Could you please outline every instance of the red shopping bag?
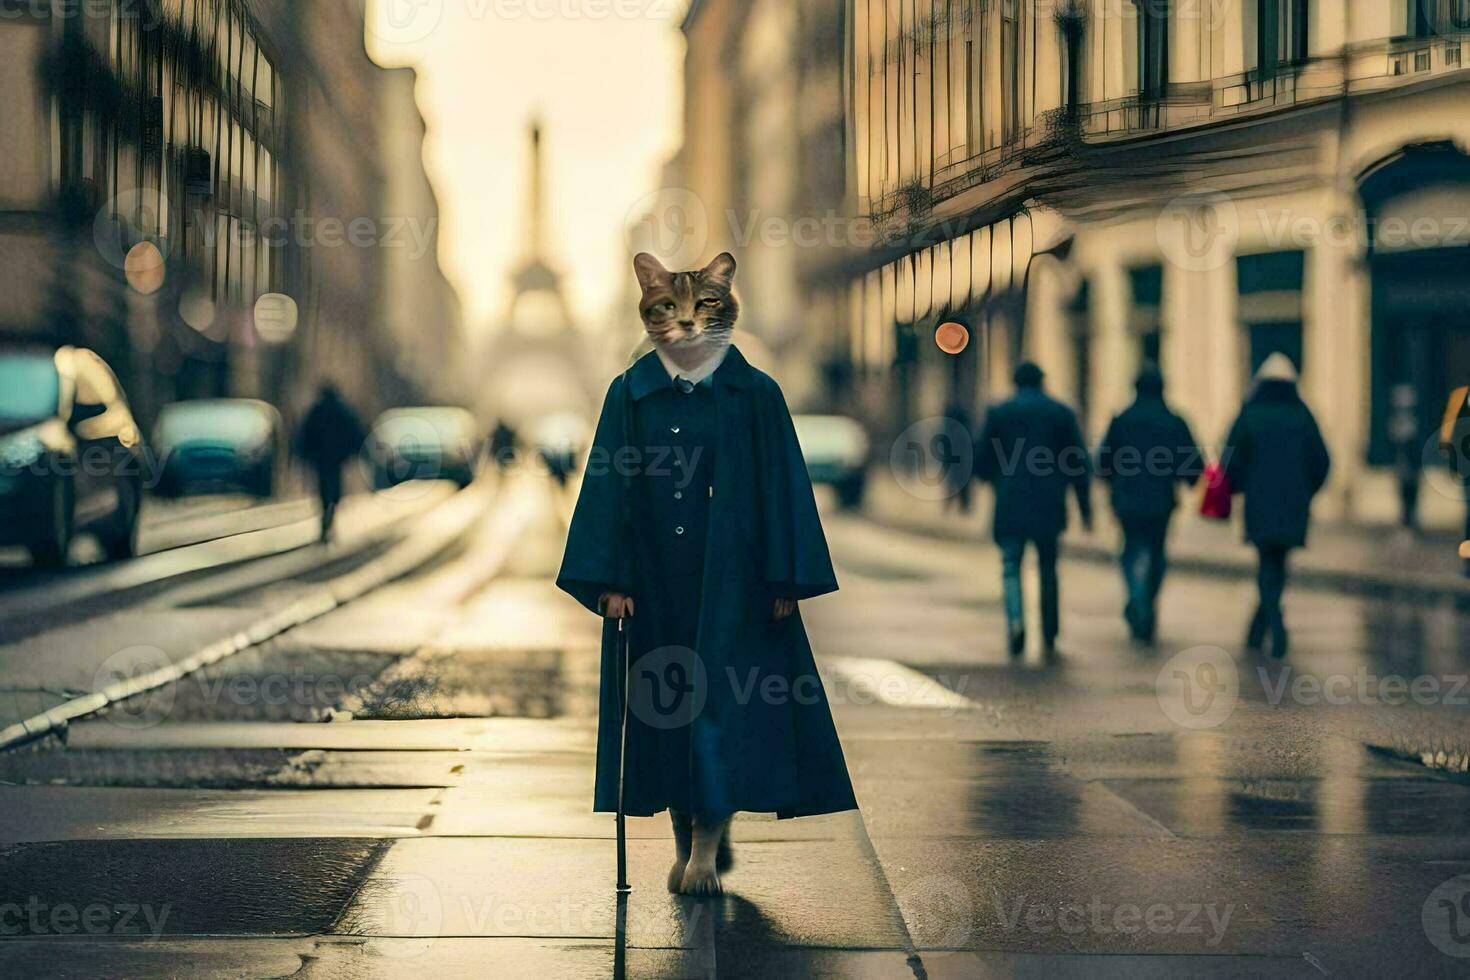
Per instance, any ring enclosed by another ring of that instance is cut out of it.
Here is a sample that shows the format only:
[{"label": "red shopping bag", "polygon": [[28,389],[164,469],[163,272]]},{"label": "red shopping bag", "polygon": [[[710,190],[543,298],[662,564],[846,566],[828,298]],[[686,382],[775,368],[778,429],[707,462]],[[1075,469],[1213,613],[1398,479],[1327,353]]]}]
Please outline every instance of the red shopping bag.
[{"label": "red shopping bag", "polygon": [[1201,481],[1202,489],[1200,511],[1202,517],[1214,520],[1229,520],[1232,514],[1233,496],[1226,474],[1225,468],[1219,463],[1211,463],[1206,467]]}]

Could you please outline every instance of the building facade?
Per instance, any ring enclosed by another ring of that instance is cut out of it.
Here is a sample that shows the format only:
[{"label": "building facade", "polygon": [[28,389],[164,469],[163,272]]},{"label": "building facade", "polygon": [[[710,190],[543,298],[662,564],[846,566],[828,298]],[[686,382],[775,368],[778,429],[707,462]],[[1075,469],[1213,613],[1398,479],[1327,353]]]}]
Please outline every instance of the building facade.
[{"label": "building facade", "polygon": [[[843,380],[832,373],[846,362],[832,358],[830,321],[841,314],[830,292],[818,287],[826,275],[828,230],[845,215],[846,176],[844,82],[846,4],[841,0],[695,0],[682,23],[687,45],[683,148],[665,176],[665,193],[656,205],[651,249],[684,268],[705,262],[728,249],[741,261],[737,284],[742,304],[741,326],[763,343],[790,400],[797,405],[830,401]],[[671,227],[680,234],[670,242]]]},{"label": "building facade", "polygon": [[[0,73],[7,85],[0,145],[0,337],[93,346],[117,369],[143,420],[175,399],[218,395],[265,396],[291,415],[319,381],[331,379],[366,411],[407,398],[413,390],[398,362],[398,342],[387,323],[384,266],[386,173],[378,142],[383,71],[368,59],[362,41],[365,15],[358,0],[133,0],[78,4],[5,2],[0,5]],[[289,297],[299,315],[256,323],[256,302],[268,293]]]},{"label": "building facade", "polygon": [[[1470,4],[1459,0],[846,0],[847,209],[856,229],[827,254],[826,303],[841,305],[833,347],[845,353],[851,398],[880,433],[893,433],[957,400],[978,409],[1007,390],[1011,366],[1024,356],[1043,363],[1054,391],[1076,404],[1094,436],[1129,401],[1136,368],[1149,359],[1164,367],[1174,399],[1206,442],[1220,443],[1261,360],[1276,349],[1294,358],[1337,461],[1324,512],[1366,520],[1390,517],[1391,418],[1395,398],[1413,405],[1422,442],[1431,438],[1450,388],[1470,378],[1470,74],[1465,70]],[[933,331],[945,319],[965,322],[976,341],[958,358],[937,351]],[[1424,495],[1430,519],[1450,519],[1464,506],[1447,495]]]},{"label": "building facade", "polygon": [[424,151],[427,128],[417,100],[418,74],[412,67],[385,69],[379,134],[385,167],[384,238],[383,249],[385,321],[397,352],[397,369],[413,389],[418,401],[463,403],[468,395],[460,298],[444,274],[439,258],[440,206],[425,166]]}]

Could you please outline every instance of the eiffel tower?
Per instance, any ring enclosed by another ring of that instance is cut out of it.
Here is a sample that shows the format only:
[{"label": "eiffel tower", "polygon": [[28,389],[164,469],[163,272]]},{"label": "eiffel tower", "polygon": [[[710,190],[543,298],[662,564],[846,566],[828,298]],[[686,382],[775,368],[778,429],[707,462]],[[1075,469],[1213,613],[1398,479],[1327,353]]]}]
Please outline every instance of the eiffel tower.
[{"label": "eiffel tower", "polygon": [[547,322],[550,318],[537,317],[537,331],[558,333],[572,331],[573,321],[562,285],[561,273],[546,259],[545,194],[545,179],[542,148],[542,130],[538,119],[530,123],[530,162],[526,246],[525,256],[510,275],[511,295],[503,322],[510,330],[516,330],[525,320],[517,317],[531,300],[544,311],[549,306],[556,311],[555,323]]}]

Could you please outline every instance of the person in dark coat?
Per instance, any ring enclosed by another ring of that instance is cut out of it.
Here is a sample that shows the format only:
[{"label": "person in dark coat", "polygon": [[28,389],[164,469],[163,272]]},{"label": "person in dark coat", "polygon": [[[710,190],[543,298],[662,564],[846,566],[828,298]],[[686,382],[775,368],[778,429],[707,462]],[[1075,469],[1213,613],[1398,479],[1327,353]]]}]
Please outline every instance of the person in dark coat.
[{"label": "person in dark coat", "polygon": [[1259,552],[1259,603],[1251,622],[1246,643],[1248,650],[1261,651],[1269,633],[1272,654],[1279,659],[1287,654],[1288,636],[1280,602],[1287,583],[1288,553],[1307,544],[1311,502],[1327,481],[1331,458],[1314,417],[1298,393],[1296,368],[1287,356],[1278,352],[1267,358],[1257,374],[1256,386],[1229,433],[1222,458],[1230,488],[1245,498],[1245,535]]},{"label": "person in dark coat", "polygon": [[298,452],[313,470],[320,504],[320,538],[324,542],[330,539],[337,509],[343,493],[342,470],[347,461],[360,452],[366,433],[363,423],[332,384],[324,384],[300,426],[297,436]]},{"label": "person in dark coat", "polygon": [[589,610],[604,615],[595,805],[598,812],[615,812],[618,800],[621,681],[619,620],[628,632],[631,662],[624,786],[625,812],[642,817],[670,810],[677,844],[668,888],[686,894],[713,894],[722,890],[717,871],[728,864],[727,826],[736,811],[772,813],[783,819],[857,808],[840,744],[799,611],[799,601],[834,592],[838,587],[793,423],[778,385],[728,344],[738,307],[731,292],[735,261],[726,254],[701,273],[669,273],[650,256],[640,255],[635,263],[644,292],[641,310],[656,347],[614,381],[606,394],[556,584]]},{"label": "person in dark coat", "polygon": [[1085,527],[1092,528],[1090,491],[1091,461],[1074,411],[1043,392],[1044,373],[1037,365],[1028,362],[1020,364],[1013,375],[1018,390],[1012,399],[990,408],[975,451],[977,477],[993,484],[996,494],[993,534],[1003,556],[1004,596],[1011,656],[1023,654],[1026,638],[1020,568],[1028,542],[1035,548],[1040,563],[1042,632],[1046,652],[1053,655],[1059,631],[1058,540],[1067,525],[1067,491],[1074,492]]},{"label": "person in dark coat", "polygon": [[[941,461],[944,483],[946,489],[945,508],[956,507],[961,514],[969,514],[972,508],[973,472],[969,462],[949,451]],[[966,445],[972,444],[974,439],[972,415],[962,400],[955,398],[947,406],[943,417],[953,425],[945,427],[955,431],[956,436],[962,433]]]},{"label": "person in dark coat", "polygon": [[1124,614],[1135,641],[1152,644],[1155,634],[1157,600],[1167,569],[1166,544],[1170,522],[1177,505],[1177,486],[1196,482],[1203,472],[1203,456],[1187,423],[1164,402],[1164,377],[1155,365],[1147,365],[1136,380],[1136,401],[1112,421],[1097,453],[1097,475],[1110,485],[1112,507],[1123,532],[1124,540],[1120,560],[1128,598]]}]

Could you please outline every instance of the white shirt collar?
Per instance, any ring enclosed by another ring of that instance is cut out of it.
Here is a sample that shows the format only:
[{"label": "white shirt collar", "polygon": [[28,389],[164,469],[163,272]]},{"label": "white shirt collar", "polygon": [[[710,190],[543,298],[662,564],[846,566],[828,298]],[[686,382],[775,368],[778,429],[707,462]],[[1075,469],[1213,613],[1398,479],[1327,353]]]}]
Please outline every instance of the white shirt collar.
[{"label": "white shirt collar", "polygon": [[712,354],[704,361],[692,369],[683,369],[667,356],[662,349],[654,348],[670,379],[682,378],[695,385],[702,383],[720,367],[729,349],[727,344]]}]

